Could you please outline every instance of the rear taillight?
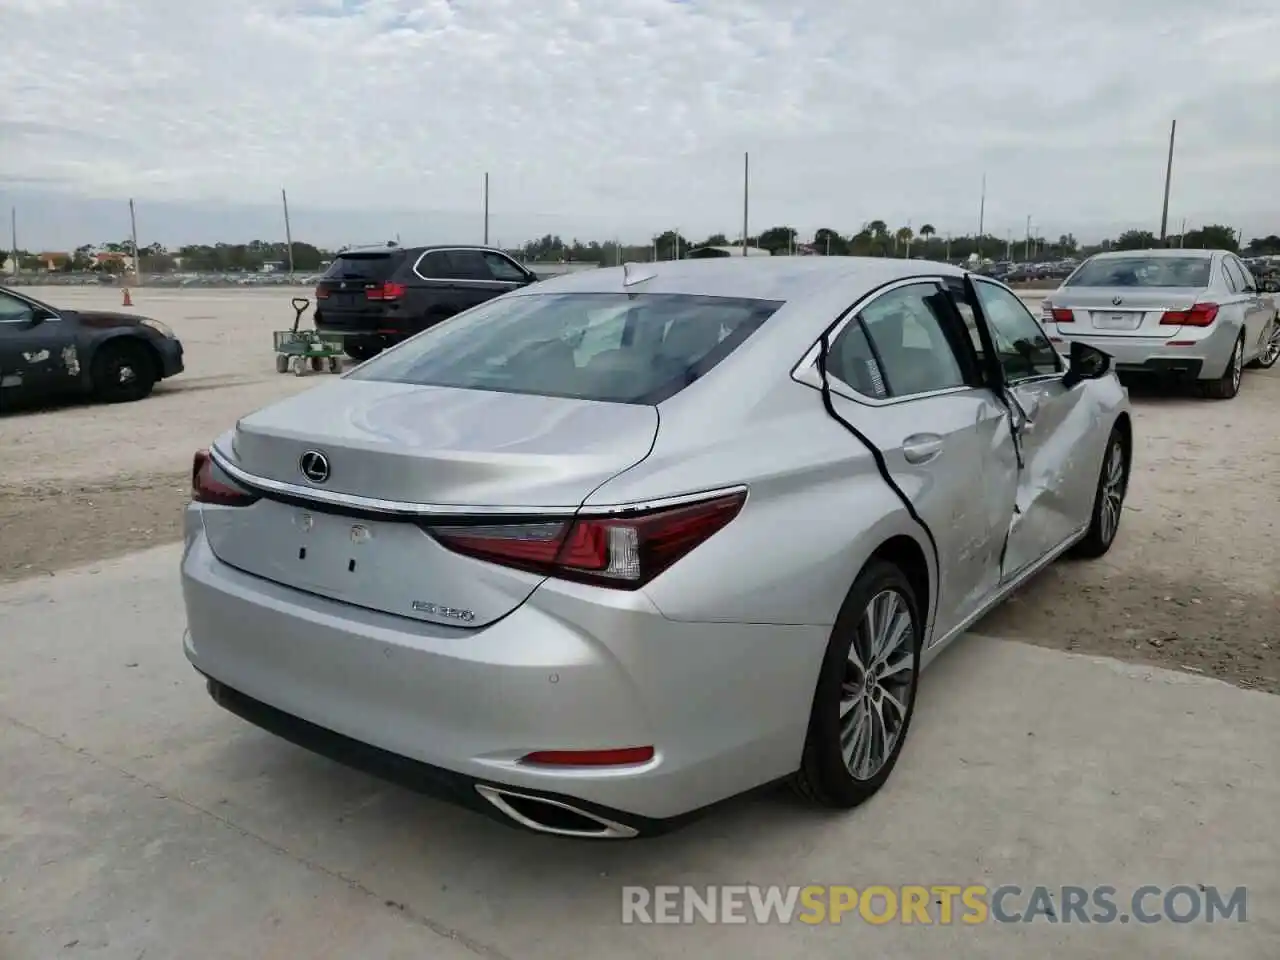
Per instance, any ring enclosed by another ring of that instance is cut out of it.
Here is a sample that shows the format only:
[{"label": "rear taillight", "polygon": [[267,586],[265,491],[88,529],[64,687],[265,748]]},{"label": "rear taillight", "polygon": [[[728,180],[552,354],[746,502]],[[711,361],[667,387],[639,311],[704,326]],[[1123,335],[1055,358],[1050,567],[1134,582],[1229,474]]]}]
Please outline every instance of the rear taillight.
[{"label": "rear taillight", "polygon": [[1160,325],[1168,325],[1202,327],[1207,327],[1213,323],[1219,311],[1219,305],[1212,303],[1199,303],[1184,311],[1166,311],[1160,321]]},{"label": "rear taillight", "polygon": [[1074,323],[1074,314],[1071,309],[1061,308],[1052,308],[1050,315],[1053,322],[1060,323]]},{"label": "rear taillight", "polygon": [[611,516],[581,516],[572,520],[476,526],[427,526],[428,532],[447,548],[467,556],[544,575],[623,589],[636,589],[649,582],[735,519],[747,497],[745,491],[697,502],[640,513],[628,513]]},{"label": "rear taillight", "polygon": [[318,285],[315,290],[314,295],[317,300],[329,298],[329,291],[322,285]]},{"label": "rear taillight", "polygon": [[207,450],[199,450],[194,457],[192,472],[192,502],[214,505],[239,507],[251,505],[259,499],[257,495],[217,479],[214,474],[215,467],[211,456]]},{"label": "rear taillight", "polygon": [[383,301],[392,301],[397,300],[404,296],[406,291],[405,284],[387,282],[378,285],[374,285],[366,288],[366,296],[368,300]]}]

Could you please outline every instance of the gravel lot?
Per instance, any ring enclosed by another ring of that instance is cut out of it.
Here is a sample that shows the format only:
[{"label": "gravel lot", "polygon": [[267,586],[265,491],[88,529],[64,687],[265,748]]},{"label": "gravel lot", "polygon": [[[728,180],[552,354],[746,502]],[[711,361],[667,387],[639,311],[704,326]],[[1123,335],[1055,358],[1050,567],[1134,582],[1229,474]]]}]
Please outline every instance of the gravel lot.
[{"label": "gravel lot", "polygon": [[[978,626],[980,633],[1024,639],[1049,647],[1175,666],[1269,692],[1280,692],[1280,569],[1275,561],[1280,475],[1280,373],[1249,371],[1240,397],[1224,404],[1134,389],[1137,440],[1135,473],[1118,544],[1102,563],[1058,563]],[[292,322],[289,297],[310,292],[278,289],[267,291],[137,291],[134,310],[173,325],[187,348],[187,371],[141,403],[109,407],[73,406],[0,416],[0,582],[40,576],[178,539],[191,453],[246,413],[322,381],[274,373],[270,334]],[[32,294],[66,306],[120,309],[116,291],[87,289],[32,290]]]}]

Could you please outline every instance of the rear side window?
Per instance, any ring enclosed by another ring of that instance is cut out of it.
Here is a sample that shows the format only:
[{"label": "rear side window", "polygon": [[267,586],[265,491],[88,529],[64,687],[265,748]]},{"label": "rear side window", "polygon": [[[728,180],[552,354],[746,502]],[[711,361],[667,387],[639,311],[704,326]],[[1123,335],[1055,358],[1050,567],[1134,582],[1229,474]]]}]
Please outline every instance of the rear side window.
[{"label": "rear side window", "polygon": [[868,304],[831,344],[827,369],[860,393],[873,398],[903,397],[966,385],[964,374],[935,309],[941,292],[935,284],[919,283],[889,291]]},{"label": "rear side window", "polygon": [[778,301],[681,295],[593,293],[532,295],[495,299],[463,313],[390,350],[349,374],[352,379],[383,381],[639,404],[658,404],[704,376],[747,339],[782,305]]},{"label": "rear side window", "polygon": [[1223,263],[1230,282],[1229,285],[1232,291],[1238,293],[1243,292],[1249,284],[1241,265],[1235,262],[1233,258],[1228,257],[1224,259]]},{"label": "rear side window", "polygon": [[366,281],[384,281],[392,276],[401,258],[398,254],[377,253],[379,254],[344,254],[337,257],[332,263],[322,279],[350,279]]},{"label": "rear side window", "polygon": [[425,253],[418,262],[416,272],[424,279],[459,280],[491,280],[492,278],[484,259],[478,251],[452,250],[438,250]]},{"label": "rear side window", "polygon": [[1210,285],[1212,259],[1208,257],[1146,257],[1096,257],[1086,262],[1065,282],[1068,287],[1206,287]]}]

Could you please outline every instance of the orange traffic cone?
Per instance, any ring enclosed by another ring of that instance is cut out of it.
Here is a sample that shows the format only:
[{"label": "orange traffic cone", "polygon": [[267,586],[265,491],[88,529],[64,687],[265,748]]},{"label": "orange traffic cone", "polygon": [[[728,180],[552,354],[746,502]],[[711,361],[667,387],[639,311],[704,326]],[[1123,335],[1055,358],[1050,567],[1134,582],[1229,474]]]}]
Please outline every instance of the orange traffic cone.
[{"label": "orange traffic cone", "polygon": [[133,304],[129,290],[126,286],[123,290],[122,306],[129,307],[133,306]]}]

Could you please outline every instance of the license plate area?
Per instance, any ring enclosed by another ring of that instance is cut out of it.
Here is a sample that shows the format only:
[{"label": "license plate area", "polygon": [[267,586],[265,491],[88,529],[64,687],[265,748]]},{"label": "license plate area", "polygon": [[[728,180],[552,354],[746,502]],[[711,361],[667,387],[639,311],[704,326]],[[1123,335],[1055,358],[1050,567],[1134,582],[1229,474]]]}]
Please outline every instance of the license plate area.
[{"label": "license plate area", "polygon": [[1093,313],[1093,324],[1096,329],[1132,331],[1140,326],[1143,314],[1130,312],[1125,313],[1117,312]]}]

